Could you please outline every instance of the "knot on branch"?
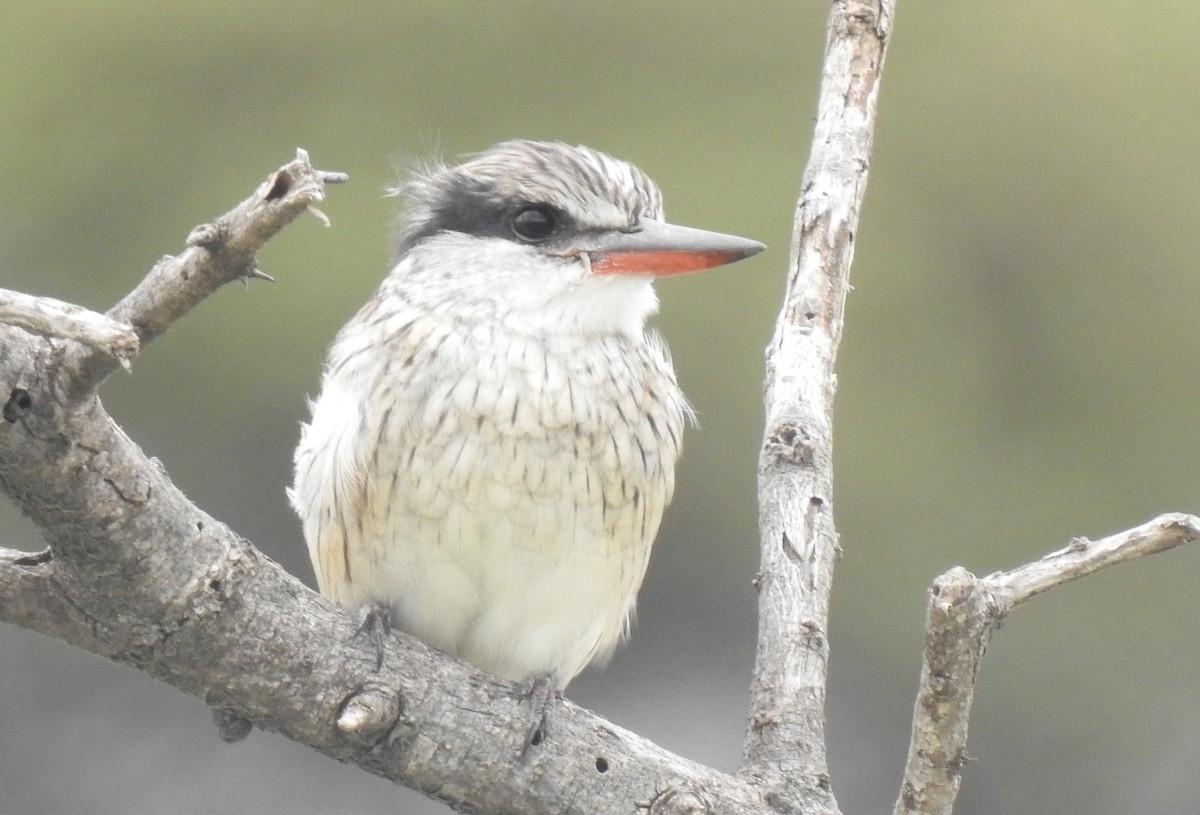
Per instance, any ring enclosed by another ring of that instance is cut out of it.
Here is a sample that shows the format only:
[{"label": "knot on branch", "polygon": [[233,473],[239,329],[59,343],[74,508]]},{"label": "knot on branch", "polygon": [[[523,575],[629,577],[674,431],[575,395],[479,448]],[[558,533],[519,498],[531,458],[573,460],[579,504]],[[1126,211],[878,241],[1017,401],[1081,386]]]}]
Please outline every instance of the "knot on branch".
[{"label": "knot on branch", "polygon": [[243,740],[248,737],[253,728],[253,724],[250,720],[241,717],[231,711],[214,709],[212,713],[214,723],[217,727],[220,738],[227,743],[235,743]]},{"label": "knot on branch", "polygon": [[827,655],[828,648],[825,634],[818,621],[814,620],[804,620],[801,624],[797,633],[799,640],[807,650],[817,653],[823,657]]},{"label": "knot on branch", "polygon": [[368,747],[377,745],[389,735],[397,723],[403,707],[401,698],[396,689],[372,681],[357,689],[343,702],[335,723],[338,732],[348,741],[357,746]]},{"label": "knot on branch", "polygon": [[774,464],[805,468],[811,467],[814,460],[814,440],[812,435],[804,425],[795,421],[784,420],[775,425],[767,437],[765,444],[765,450]]},{"label": "knot on branch", "polygon": [[219,222],[214,222],[201,224],[192,229],[186,239],[186,245],[191,246],[212,249],[223,243],[227,236],[227,230],[223,224]]},{"label": "knot on branch", "polygon": [[715,811],[705,796],[698,790],[670,788],[657,793],[646,807],[647,812],[651,815],[709,815]]}]

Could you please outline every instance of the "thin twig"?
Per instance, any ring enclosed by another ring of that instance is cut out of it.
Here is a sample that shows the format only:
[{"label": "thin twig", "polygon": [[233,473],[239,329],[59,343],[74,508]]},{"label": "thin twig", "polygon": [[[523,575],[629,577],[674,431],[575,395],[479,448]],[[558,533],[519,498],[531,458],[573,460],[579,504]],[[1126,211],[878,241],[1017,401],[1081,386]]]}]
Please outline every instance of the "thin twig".
[{"label": "thin twig", "polygon": [[1077,537],[1069,545],[1038,560],[1012,570],[994,573],[983,578],[986,587],[997,598],[1002,614],[1036,595],[1067,582],[1086,576],[1100,569],[1149,555],[1160,553],[1200,538],[1200,518],[1190,514],[1172,513],[1162,515],[1142,525],[1097,541]]}]

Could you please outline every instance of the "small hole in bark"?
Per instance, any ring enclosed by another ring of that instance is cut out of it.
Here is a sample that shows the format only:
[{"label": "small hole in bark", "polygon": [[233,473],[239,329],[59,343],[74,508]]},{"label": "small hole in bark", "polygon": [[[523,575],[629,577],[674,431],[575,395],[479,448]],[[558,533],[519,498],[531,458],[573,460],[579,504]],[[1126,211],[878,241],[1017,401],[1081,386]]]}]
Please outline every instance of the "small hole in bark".
[{"label": "small hole in bark", "polygon": [[3,408],[3,416],[5,420],[10,423],[15,423],[19,416],[30,409],[32,405],[32,399],[28,391],[22,388],[15,388],[10,392],[10,396]]},{"label": "small hole in bark", "polygon": [[276,174],[273,184],[264,197],[268,201],[277,200],[287,194],[291,187],[293,180],[290,174],[282,170]]},{"label": "small hole in bark", "polygon": [[601,773],[605,773],[608,771],[609,767],[608,761],[603,757],[597,757],[595,763],[596,770]]}]

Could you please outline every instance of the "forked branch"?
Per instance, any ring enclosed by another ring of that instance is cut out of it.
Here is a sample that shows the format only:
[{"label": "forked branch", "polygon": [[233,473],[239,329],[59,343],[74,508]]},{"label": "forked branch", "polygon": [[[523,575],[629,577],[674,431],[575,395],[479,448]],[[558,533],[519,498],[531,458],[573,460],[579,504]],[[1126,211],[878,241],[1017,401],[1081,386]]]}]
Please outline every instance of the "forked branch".
[{"label": "forked branch", "polygon": [[1177,513],[1163,515],[1137,527],[1094,542],[1078,537],[1066,547],[1029,564],[979,578],[958,567],[939,577],[931,589],[927,610],[925,642],[919,692],[914,712],[912,736],[904,780],[894,814],[950,815],[961,781],[961,772],[967,760],[966,744],[969,716],[980,663],[989,638],[1007,613],[1033,596],[1112,565],[1163,552],[1200,538],[1200,517]]}]

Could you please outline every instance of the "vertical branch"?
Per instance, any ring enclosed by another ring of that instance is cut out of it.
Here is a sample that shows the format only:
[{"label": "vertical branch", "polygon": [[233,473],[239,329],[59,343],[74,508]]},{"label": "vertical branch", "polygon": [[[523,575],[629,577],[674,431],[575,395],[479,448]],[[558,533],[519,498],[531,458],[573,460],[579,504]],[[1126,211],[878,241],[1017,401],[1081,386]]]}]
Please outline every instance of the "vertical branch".
[{"label": "vertical branch", "polygon": [[901,790],[892,815],[950,815],[961,784],[962,772],[968,760],[966,745],[971,705],[981,660],[990,637],[1003,614],[986,583],[958,566],[936,579],[928,594],[920,688],[914,708],[912,739]]},{"label": "vertical branch", "polygon": [[780,792],[791,787],[808,804],[827,810],[836,808],[829,791],[823,727],[827,653],[826,625],[833,567],[839,548],[832,518],[831,406],[835,387],[834,364],[841,333],[855,235],[867,177],[880,75],[892,20],[893,0],[837,0],[832,8],[812,149],[796,211],[785,299],[766,358],[766,427],[759,465],[761,568],[756,582],[759,590],[759,636],[742,772]]}]

